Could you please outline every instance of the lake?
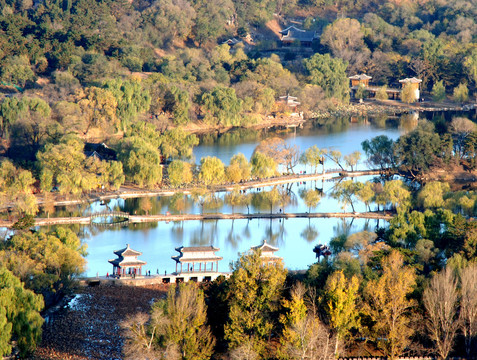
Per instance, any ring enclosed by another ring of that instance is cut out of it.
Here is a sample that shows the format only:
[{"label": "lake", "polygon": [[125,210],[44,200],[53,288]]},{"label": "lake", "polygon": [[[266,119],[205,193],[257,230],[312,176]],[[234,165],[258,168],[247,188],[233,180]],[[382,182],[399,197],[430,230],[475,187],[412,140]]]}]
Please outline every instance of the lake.
[{"label": "lake", "polygon": [[[82,227],[82,240],[88,244],[88,268],[85,275],[94,276],[98,273],[104,275],[113,269],[107,260],[115,258],[113,251],[123,248],[128,244],[134,249],[143,253],[140,258],[148,263],[144,268],[152,273],[175,271],[175,262],[170,258],[178,253],[173,249],[182,246],[213,245],[221,249],[217,254],[224,258],[219,264],[219,271],[229,271],[229,263],[238,259],[238,254],[247,251],[253,246],[259,245],[265,240],[272,245],[279,248],[277,255],[283,257],[286,268],[294,270],[303,270],[316,261],[312,249],[317,243],[326,244],[335,236],[366,230],[374,230],[378,224],[375,220],[355,219],[321,219],[255,220],[225,220],[208,222],[194,221],[175,223],[164,223],[132,224],[123,228],[101,228],[93,226]],[[302,128],[287,131],[255,130],[240,130],[219,134],[210,134],[201,136],[201,142],[194,150],[194,155],[197,162],[204,156],[218,156],[226,165],[234,154],[243,153],[249,160],[257,144],[266,137],[279,136],[291,145],[296,145],[303,151],[314,145],[323,148],[339,150],[344,156],[357,150],[362,151],[361,142],[379,135],[385,135],[395,140],[402,134],[413,129],[417,123],[417,119],[408,115],[402,117],[369,119],[360,119],[356,122],[346,119],[326,119],[319,122],[308,123]],[[118,209],[138,214],[143,213],[144,202],[149,202],[150,214],[164,213],[168,211],[175,213],[180,212],[174,206],[170,197],[155,197],[147,200],[141,199],[113,200],[103,205],[97,203],[82,207],[81,213],[109,209]],[[303,212],[308,211],[299,195],[301,190],[311,188],[323,189],[324,195],[317,208],[310,211],[326,212],[341,211],[341,204],[327,195],[334,186],[334,182],[309,182],[290,185],[290,202],[282,209],[287,212]],[[184,213],[199,213],[203,210],[186,195],[181,208]],[[204,212],[232,212],[230,206],[222,204],[223,194],[217,194],[217,207],[209,209],[204,208]],[[250,211],[269,212],[268,207],[251,207]],[[356,211],[364,211],[364,204],[357,204]],[[236,212],[247,212],[246,208],[235,208]],[[366,164],[362,160],[358,168],[366,168]],[[296,171],[303,171],[304,168],[297,167]],[[337,165],[327,164],[328,169]],[[272,211],[279,211],[277,206]],[[386,224],[381,220],[381,227]]]}]

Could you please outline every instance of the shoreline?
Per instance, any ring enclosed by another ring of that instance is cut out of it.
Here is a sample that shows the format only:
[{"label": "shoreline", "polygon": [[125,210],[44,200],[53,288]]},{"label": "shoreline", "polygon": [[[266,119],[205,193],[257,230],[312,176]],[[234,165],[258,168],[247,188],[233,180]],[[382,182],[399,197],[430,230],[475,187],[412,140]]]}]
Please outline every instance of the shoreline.
[{"label": "shoreline", "polygon": [[[358,170],[354,171],[338,170],[332,170],[322,173],[300,174],[293,174],[283,175],[271,178],[245,181],[241,183],[216,185],[207,189],[212,192],[221,192],[237,190],[245,190],[304,181],[323,180],[337,180],[344,177],[355,177],[369,175],[380,175],[384,171],[372,169],[370,170]],[[159,196],[172,196],[177,193],[181,193],[188,196],[198,186],[191,186],[180,188],[160,188],[154,189],[140,188],[131,184],[121,186],[120,190],[99,193],[95,192],[83,195],[81,199],[67,199],[65,195],[56,195],[53,202],[54,206],[62,206],[75,205],[83,203],[88,203],[106,200],[122,198],[121,199]],[[36,194],[38,205],[41,206],[44,202],[44,194]],[[0,208],[0,212],[11,208],[11,204]]]},{"label": "shoreline", "polygon": [[339,105],[334,109],[329,109],[312,112],[303,118],[300,114],[294,114],[261,115],[262,119],[259,123],[240,126],[231,126],[209,125],[201,122],[197,123],[191,123],[184,127],[186,131],[197,134],[203,134],[213,132],[225,133],[234,129],[259,129],[277,127],[284,127],[291,128],[301,126],[306,122],[329,117],[352,116],[366,116],[389,115],[395,115],[417,111],[422,112],[457,111],[469,111],[477,108],[477,104],[470,103],[464,105],[451,102],[439,103],[431,101],[426,101],[409,104],[394,100],[386,100],[364,99],[363,103],[355,102],[351,102],[345,105]]}]

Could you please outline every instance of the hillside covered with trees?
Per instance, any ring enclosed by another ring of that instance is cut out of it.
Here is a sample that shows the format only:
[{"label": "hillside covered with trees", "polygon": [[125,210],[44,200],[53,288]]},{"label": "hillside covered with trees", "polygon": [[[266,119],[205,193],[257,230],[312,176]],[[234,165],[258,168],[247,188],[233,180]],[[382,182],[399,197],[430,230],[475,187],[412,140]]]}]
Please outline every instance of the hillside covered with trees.
[{"label": "hillside covered with trees", "polygon": [[[198,166],[191,160],[193,147],[199,143],[192,129],[220,129],[256,125],[273,116],[292,112],[277,100],[288,93],[299,98],[300,110],[307,119],[326,109],[338,109],[350,104],[348,76],[366,72],[380,88],[397,86],[399,79],[414,77],[422,79],[422,90],[436,101],[449,99],[462,104],[475,96],[477,81],[477,8],[472,0],[384,0],[380,1],[248,0],[233,2],[229,0],[101,0],[0,0],[0,206],[17,220],[14,230],[0,234],[0,355],[9,354],[15,346],[21,357],[30,354],[41,340],[42,310],[74,290],[75,280],[84,270],[85,248],[73,230],[61,227],[33,232],[32,217],[39,211],[38,194],[45,214],[54,211],[54,195],[80,198],[94,190],[116,190],[126,182],[142,187],[195,186],[193,196],[204,203],[205,194],[219,184],[276,176],[280,172],[292,172],[299,162],[315,170],[325,162],[337,164],[342,170],[354,169],[362,154],[344,154],[315,146],[305,150],[287,146],[275,138],[260,144],[250,159],[237,153],[228,165],[213,157],[202,158]],[[475,354],[477,327],[476,278],[477,234],[474,220],[477,197],[471,190],[452,192],[446,183],[424,182],[427,173],[458,168],[466,174],[476,170],[477,133],[474,121],[460,117],[447,122],[441,117],[422,123],[395,141],[380,136],[361,144],[370,164],[385,171],[398,172],[416,181],[411,188],[399,180],[358,183],[343,180],[332,194],[345,208],[358,201],[384,208],[395,215],[387,228],[335,238],[330,244],[333,256],[320,259],[301,277],[290,276],[281,263],[265,267],[257,253],[244,254],[232,265],[232,276],[200,289],[189,285],[170,290],[167,298],[156,302],[143,321],[130,322],[126,352],[147,357],[197,359],[226,356],[236,359],[279,359],[330,358],[343,354],[413,355],[464,356]],[[284,28],[292,23],[317,35],[310,47],[281,45],[273,23]],[[283,199],[276,188],[258,195],[254,201],[271,209]],[[320,201],[320,194],[314,190],[301,194],[310,210]],[[231,191],[226,198],[232,206],[246,204],[240,194]],[[97,145],[104,142],[107,156],[91,156]]]},{"label": "hillside covered with trees", "polygon": [[[154,186],[161,183],[160,171],[155,165],[165,160],[187,160],[196,141],[188,132],[190,128],[245,126],[260,123],[273,113],[289,113],[290,109],[276,101],[289,92],[300,99],[300,109],[308,118],[321,109],[340,107],[349,102],[348,76],[365,71],[378,86],[395,86],[399,79],[415,76],[422,79],[422,88],[440,101],[447,96],[464,103],[474,92],[477,79],[477,64],[475,6],[465,1],[394,2],[388,1],[370,3],[282,1],[239,2],[137,1],[81,1],[2,2],[0,9],[0,79],[3,93],[0,102],[0,154],[11,160],[15,167],[30,171],[37,190],[45,191],[59,186],[64,193],[78,195],[98,185],[115,189],[126,180],[142,185]],[[309,49],[293,43],[291,47],[280,46],[277,34],[270,31],[270,23],[277,22],[284,27],[292,19],[298,19],[302,27],[316,33],[318,38]],[[82,155],[84,142],[99,143],[103,141],[119,155],[101,164],[90,163]],[[60,153],[69,153],[76,161],[65,168],[76,180],[58,177],[62,169]],[[239,40],[233,47],[222,42],[231,38]],[[99,182],[87,173],[103,174]],[[136,176],[138,167],[148,174]],[[137,136],[144,128],[148,135]]]}]

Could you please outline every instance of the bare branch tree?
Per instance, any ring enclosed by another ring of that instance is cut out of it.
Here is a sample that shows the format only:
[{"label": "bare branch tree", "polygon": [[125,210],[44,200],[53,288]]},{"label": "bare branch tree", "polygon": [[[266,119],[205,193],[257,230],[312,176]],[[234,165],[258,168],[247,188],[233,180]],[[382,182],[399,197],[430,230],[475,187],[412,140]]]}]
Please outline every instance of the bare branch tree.
[{"label": "bare branch tree", "polygon": [[461,276],[461,300],[460,317],[461,329],[465,339],[466,353],[468,357],[475,353],[473,347],[473,341],[477,334],[477,265],[473,264],[464,269],[463,270]]},{"label": "bare branch tree", "polygon": [[148,325],[150,318],[148,314],[144,313],[139,313],[127,318],[121,325],[126,332],[127,340],[124,348],[124,352],[127,358],[133,359],[146,359],[154,356],[153,341],[156,329],[156,325],[151,327]]},{"label": "bare branch tree", "polygon": [[453,347],[454,341],[459,325],[457,311],[458,301],[457,282],[453,272],[449,267],[433,277],[430,283],[429,287],[425,289],[423,296],[423,302],[427,313],[426,319],[427,329],[436,347],[436,352],[445,360]]}]

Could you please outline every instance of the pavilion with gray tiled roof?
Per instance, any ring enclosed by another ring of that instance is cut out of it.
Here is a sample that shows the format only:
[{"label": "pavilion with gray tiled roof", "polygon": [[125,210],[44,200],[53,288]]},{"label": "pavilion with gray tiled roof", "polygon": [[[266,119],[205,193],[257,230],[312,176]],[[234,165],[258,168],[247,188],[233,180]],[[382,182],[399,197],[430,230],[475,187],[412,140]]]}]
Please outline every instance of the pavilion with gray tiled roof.
[{"label": "pavilion with gray tiled roof", "polygon": [[145,262],[136,258],[143,254],[138,251],[134,250],[130,248],[129,244],[127,244],[126,248],[119,250],[114,251],[118,258],[107,261],[113,265],[113,274],[115,275],[124,276],[141,275],[142,267],[148,263]]},{"label": "pavilion with gray tiled roof", "polygon": [[[176,273],[189,272],[218,272],[218,262],[224,258],[214,254],[221,249],[215,247],[211,246],[206,246],[186,247],[182,246],[174,249],[179,252],[179,255],[170,257],[176,261]],[[208,269],[208,264],[210,264],[210,269]],[[180,263],[180,272],[178,267]],[[215,264],[215,271],[214,268],[214,262]]]},{"label": "pavilion with gray tiled roof", "polygon": [[279,250],[277,247],[274,247],[269,244],[268,244],[265,239],[262,244],[251,248],[252,251],[260,251],[261,253],[260,257],[264,263],[273,263],[279,261],[284,259],[275,255],[275,252]]},{"label": "pavilion with gray tiled roof", "polygon": [[310,45],[318,37],[314,31],[308,31],[299,29],[292,25],[285,29],[280,31],[281,37],[281,42],[283,43],[290,44],[298,40],[302,45]]}]

